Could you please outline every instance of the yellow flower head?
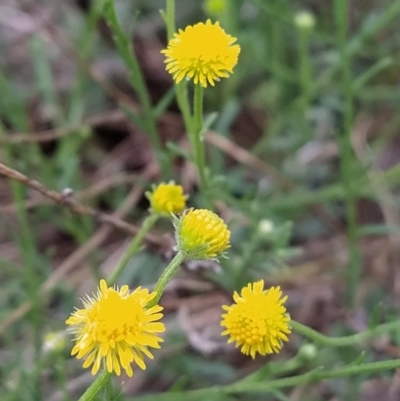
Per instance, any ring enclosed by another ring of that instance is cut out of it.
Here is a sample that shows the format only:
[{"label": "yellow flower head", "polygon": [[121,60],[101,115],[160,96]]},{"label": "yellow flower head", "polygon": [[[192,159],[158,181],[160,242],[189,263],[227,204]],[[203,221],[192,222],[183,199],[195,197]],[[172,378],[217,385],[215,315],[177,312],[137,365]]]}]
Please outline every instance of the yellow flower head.
[{"label": "yellow flower head", "polygon": [[214,87],[214,81],[219,81],[220,78],[227,78],[233,72],[233,68],[237,63],[240,47],[239,45],[232,45],[237,39],[229,35],[220,27],[219,22],[212,24],[210,20],[205,23],[200,23],[186,27],[185,30],[180,30],[170,41],[167,48],[161,51],[166,57],[165,63],[167,71],[173,75],[173,79],[178,83],[185,77],[194,79],[195,84],[199,83],[205,88],[208,84]]},{"label": "yellow flower head", "polygon": [[138,288],[131,293],[127,284],[119,288],[107,287],[106,280],[101,280],[97,294],[92,297],[87,295],[83,300],[84,309],[78,309],[67,319],[66,324],[71,325],[69,331],[75,334],[76,344],[71,351],[71,355],[76,355],[77,359],[86,358],[82,367],[86,368],[93,364],[92,369],[92,374],[96,374],[103,360],[108,372],[114,372],[120,376],[121,366],[131,378],[133,374],[131,362],[135,362],[141,369],[146,369],[143,356],[154,358],[147,347],[160,348],[159,342],[164,341],[156,334],[165,331],[164,323],[156,322],[162,318],[162,307],[157,305],[146,309],[146,305],[155,297],[156,293],[149,293],[147,289]]},{"label": "yellow flower head", "polygon": [[282,346],[282,341],[288,341],[286,334],[291,332],[289,324],[291,318],[286,314],[286,309],[283,305],[288,296],[281,298],[282,294],[280,287],[272,287],[268,290],[264,290],[264,280],[260,281],[250,284],[243,288],[240,295],[235,291],[233,296],[235,304],[228,306],[223,305],[223,309],[228,312],[222,315],[222,319],[221,325],[227,329],[221,334],[230,336],[228,343],[236,341],[236,347],[241,346],[241,352],[254,358],[257,352],[263,355],[269,354],[274,352],[278,353]]},{"label": "yellow flower head", "polygon": [[155,213],[166,214],[174,213],[175,214],[179,213],[185,209],[187,196],[184,194],[182,186],[176,185],[173,181],[168,183],[162,183],[153,189],[153,192],[146,192],[146,195],[149,200],[150,204],[150,208],[151,212]]},{"label": "yellow flower head", "polygon": [[177,250],[183,253],[189,259],[199,260],[208,259],[216,259],[220,256],[225,256],[224,251],[229,248],[230,232],[223,220],[211,211],[203,209],[187,209],[179,219],[175,218],[176,237],[177,245]]}]

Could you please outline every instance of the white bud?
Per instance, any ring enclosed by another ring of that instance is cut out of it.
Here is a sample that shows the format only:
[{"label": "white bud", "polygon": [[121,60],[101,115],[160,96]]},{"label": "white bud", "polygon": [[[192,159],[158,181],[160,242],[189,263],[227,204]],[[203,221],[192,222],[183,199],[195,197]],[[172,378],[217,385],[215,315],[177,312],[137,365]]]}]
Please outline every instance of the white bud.
[{"label": "white bud", "polygon": [[302,11],[302,12],[297,13],[294,18],[295,23],[298,28],[305,31],[310,31],[314,29],[316,22],[314,15],[310,12],[306,11]]},{"label": "white bud", "polygon": [[264,219],[260,221],[258,227],[258,232],[262,235],[267,235],[271,233],[274,229],[274,225],[273,222],[267,219]]},{"label": "white bud", "polygon": [[59,351],[63,349],[66,343],[65,334],[64,332],[50,332],[45,335],[43,344],[42,345],[43,351],[46,352]]}]

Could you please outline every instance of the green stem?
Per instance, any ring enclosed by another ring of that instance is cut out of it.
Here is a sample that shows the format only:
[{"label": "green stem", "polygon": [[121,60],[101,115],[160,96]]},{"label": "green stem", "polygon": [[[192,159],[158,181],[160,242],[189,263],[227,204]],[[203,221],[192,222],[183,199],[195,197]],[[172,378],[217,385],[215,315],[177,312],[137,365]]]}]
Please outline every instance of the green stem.
[{"label": "green stem", "polygon": [[173,38],[175,31],[175,0],[167,0],[166,3],[166,19],[167,35],[169,41]]},{"label": "green stem", "polygon": [[303,366],[312,359],[314,359],[314,356],[310,357],[306,350],[307,347],[311,347],[316,350],[316,347],[311,344],[306,344],[301,347],[296,355],[292,358],[288,360],[282,361],[271,362],[271,361],[266,362],[266,364],[259,369],[253,373],[251,373],[242,379],[235,383],[236,384],[240,382],[242,383],[257,382],[263,381],[272,376],[281,376],[286,375],[297,370]]},{"label": "green stem", "polygon": [[298,47],[299,55],[300,78],[302,93],[300,100],[301,105],[303,113],[307,111],[311,96],[310,95],[310,89],[312,85],[312,71],[310,62],[309,49],[309,39],[310,35],[308,31],[304,31],[304,29],[298,29],[299,37]]},{"label": "green stem", "polygon": [[107,385],[107,383],[111,378],[112,373],[110,373],[105,369],[104,368],[100,374],[99,374],[95,380],[85,392],[79,399],[78,401],[89,401],[93,400],[99,391]]},{"label": "green stem", "polygon": [[143,110],[143,118],[142,120],[158,159],[165,172],[169,171],[170,164],[162,147],[160,136],[158,135],[156,123],[150,96],[139,63],[135,54],[132,50],[131,38],[127,37],[123,31],[121,26],[118,20],[114,5],[114,0],[105,0],[104,16],[112,31],[114,39],[120,55],[128,69],[130,82],[136,92]]},{"label": "green stem", "polygon": [[[225,396],[235,394],[267,393],[282,388],[295,386],[308,383],[317,382],[328,379],[366,374],[372,374],[381,371],[391,370],[400,368],[400,359],[391,360],[367,363],[360,365],[352,365],[337,369],[332,369],[326,370],[322,368],[300,375],[268,381],[254,382],[241,381],[227,386],[216,386],[205,389],[195,390],[178,393],[174,393],[174,401],[189,401],[209,399],[221,399]],[[171,399],[171,393],[162,393],[136,397],[134,401],[167,401]]]},{"label": "green stem", "polygon": [[338,337],[330,337],[322,334],[302,324],[292,320],[290,323],[294,331],[307,337],[315,343],[326,346],[332,346],[337,347],[348,346],[356,344],[368,339],[374,337],[379,334],[385,333],[392,330],[399,330],[400,326],[399,320],[397,321],[386,323],[353,335]]},{"label": "green stem", "polygon": [[351,139],[352,126],[353,122],[353,93],[352,72],[351,59],[347,50],[348,42],[347,34],[348,14],[348,0],[335,0],[335,19],[337,26],[337,45],[340,53],[341,59],[342,80],[341,80],[345,106],[344,111],[342,131],[339,138],[340,156],[340,168],[346,195],[345,203],[346,205],[347,227],[347,235],[349,243],[349,264],[347,282],[347,298],[349,306],[353,306],[361,268],[361,255],[358,246],[358,231],[356,201],[356,194],[353,187],[353,164],[354,160],[353,155]]},{"label": "green stem", "polygon": [[114,394],[114,390],[112,380],[107,380],[104,386],[105,400],[108,401],[112,401],[113,399]]},{"label": "green stem", "polygon": [[381,371],[396,369],[400,367],[400,360],[396,359],[397,360],[391,360],[367,363],[359,365],[351,365],[341,368],[333,370],[332,369],[326,370],[322,368],[300,375],[286,378],[278,379],[267,382],[255,383],[251,383],[251,386],[238,385],[234,384],[230,386],[226,389],[228,393],[240,393],[244,392],[248,393],[272,390],[275,390],[281,388],[294,386],[307,383],[318,382],[327,379],[352,376],[364,374],[369,374]]},{"label": "green stem", "polygon": [[[184,80],[177,84],[175,86],[177,103],[182,114],[185,126],[187,132],[191,132],[192,119],[190,107],[187,94],[187,82],[188,81]],[[171,40],[173,38],[175,31],[175,0],[166,0],[166,11],[165,15],[167,31],[168,40]]]},{"label": "green stem", "polygon": [[205,161],[204,142],[202,137],[203,105],[204,88],[202,87],[200,83],[196,83],[194,90],[194,101],[193,130],[192,134],[193,138],[192,142],[194,146],[195,158],[199,173],[201,181],[201,185],[204,190],[207,190],[207,185],[205,171]]},{"label": "green stem", "polygon": [[131,257],[139,251],[141,245],[144,238],[154,225],[159,217],[159,214],[151,213],[143,222],[142,226],[133,239],[126,250],[115,269],[107,280],[108,285],[113,285],[117,280],[129,261]]},{"label": "green stem", "polygon": [[[175,85],[177,103],[182,114],[186,130],[188,132],[191,145],[195,155],[195,161],[199,171],[200,178],[202,189],[206,191],[207,189],[207,185],[205,171],[205,167],[204,144],[202,138],[203,98],[203,87],[199,84],[195,85],[194,94],[193,116],[191,115],[191,111],[187,93],[187,81],[185,80]],[[175,0],[167,0],[166,5],[166,20],[168,40],[172,39],[175,31]]]},{"label": "green stem", "polygon": [[185,256],[179,251],[174,258],[166,268],[160,277],[155,286],[154,291],[157,295],[148,305],[149,308],[157,304],[159,301],[164,291],[166,286],[179,267],[185,259]]}]

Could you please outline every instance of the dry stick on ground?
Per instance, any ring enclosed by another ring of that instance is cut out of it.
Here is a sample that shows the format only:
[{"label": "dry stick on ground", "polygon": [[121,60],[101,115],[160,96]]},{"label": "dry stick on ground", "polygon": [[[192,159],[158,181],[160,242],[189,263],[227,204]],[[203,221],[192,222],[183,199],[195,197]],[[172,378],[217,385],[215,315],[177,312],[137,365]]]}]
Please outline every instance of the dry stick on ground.
[{"label": "dry stick on ground", "polygon": [[[74,198],[80,201],[90,199],[102,194],[103,193],[114,187],[123,185],[132,184],[139,177],[138,174],[133,173],[131,174],[121,173],[116,175],[110,176],[104,179],[94,183],[89,187],[74,193]],[[21,205],[27,210],[40,206],[48,205],[54,202],[50,199],[44,197],[40,199],[29,199]],[[0,214],[15,213],[18,211],[18,205],[13,202],[5,205],[0,205]]]},{"label": "dry stick on ground", "polygon": [[245,165],[250,166],[262,172],[273,180],[276,185],[282,189],[292,189],[296,184],[284,176],[274,167],[263,161],[245,149],[223,136],[209,130],[205,134],[205,140],[231,156],[237,161]]},{"label": "dry stick on ground", "polygon": [[60,193],[49,189],[39,182],[28,177],[14,169],[7,166],[0,162],[0,174],[19,182],[28,187],[34,189],[55,202],[67,207],[71,211],[78,214],[91,216],[100,223],[104,223],[112,226],[132,235],[135,235],[139,231],[137,227],[113,216],[96,210],[90,207],[84,205],[74,199],[66,188],[65,193]]},{"label": "dry stick on ground", "polygon": [[[113,230],[113,226],[103,226],[97,230],[93,236],[84,245],[77,249],[63,262],[57,267],[49,278],[44,282],[40,288],[41,295],[44,297],[77,265],[82,262],[91,251],[101,245]],[[143,190],[139,187],[135,187],[130,192],[121,206],[111,217],[120,220],[128,213],[137,202],[142,194]],[[26,302],[15,310],[12,314],[5,319],[0,326],[0,335],[11,325],[23,317],[32,307],[32,303]],[[154,164],[150,164],[143,173],[143,177],[146,179],[154,178],[158,173],[158,167]]]}]

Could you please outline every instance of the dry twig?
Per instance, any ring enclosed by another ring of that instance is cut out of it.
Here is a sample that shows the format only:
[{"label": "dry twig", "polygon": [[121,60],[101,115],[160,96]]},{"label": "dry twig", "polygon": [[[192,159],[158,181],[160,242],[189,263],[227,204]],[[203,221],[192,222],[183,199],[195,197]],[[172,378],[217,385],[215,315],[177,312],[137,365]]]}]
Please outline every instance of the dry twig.
[{"label": "dry twig", "polygon": [[[122,185],[131,184],[138,178],[138,174],[131,173],[133,174],[120,173],[103,179],[93,183],[91,186],[76,192],[74,194],[75,199],[79,201],[90,199],[99,195],[109,190],[114,187]],[[40,206],[48,205],[53,203],[51,199],[44,197],[40,199],[28,199],[23,203],[23,207],[27,210]],[[18,205],[13,202],[5,205],[0,205],[0,214],[16,213],[19,205]]]},{"label": "dry twig", "polygon": [[55,191],[47,188],[39,182],[28,177],[14,169],[9,167],[2,163],[0,163],[0,174],[4,176],[19,182],[26,186],[39,192],[43,195],[57,203],[66,207],[73,212],[78,214],[91,216],[100,223],[105,223],[132,235],[136,234],[138,230],[137,227],[120,219],[84,205],[73,198],[71,193],[67,188],[61,193]]}]

